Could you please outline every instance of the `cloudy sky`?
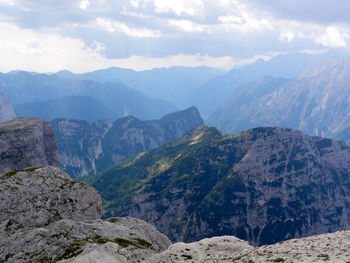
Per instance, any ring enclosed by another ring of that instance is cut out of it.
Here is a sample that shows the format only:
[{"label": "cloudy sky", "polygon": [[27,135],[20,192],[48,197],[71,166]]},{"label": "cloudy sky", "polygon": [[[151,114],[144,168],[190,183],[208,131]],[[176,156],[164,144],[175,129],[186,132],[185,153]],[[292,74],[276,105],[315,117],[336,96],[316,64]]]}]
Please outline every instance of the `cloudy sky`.
[{"label": "cloudy sky", "polygon": [[142,70],[157,67],[180,66],[197,66],[204,65],[226,69],[261,58],[266,58],[282,53],[294,51],[316,53],[331,49],[347,49],[350,41],[350,1],[346,0],[164,0],[8,0],[0,0],[0,71],[5,72],[16,69],[44,72],[50,72],[66,69],[76,72],[84,72],[114,66]]}]

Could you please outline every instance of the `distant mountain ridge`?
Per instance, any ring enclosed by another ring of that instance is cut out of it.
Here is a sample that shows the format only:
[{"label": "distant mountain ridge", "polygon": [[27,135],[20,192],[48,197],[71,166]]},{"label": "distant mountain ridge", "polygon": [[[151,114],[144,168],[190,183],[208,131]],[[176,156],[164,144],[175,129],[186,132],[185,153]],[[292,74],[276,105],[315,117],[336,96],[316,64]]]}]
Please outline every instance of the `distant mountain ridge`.
[{"label": "distant mountain ridge", "polygon": [[[276,86],[268,92],[255,97],[250,97],[240,108],[236,107],[235,94],[228,100],[209,119],[209,123],[216,126],[226,133],[239,132],[243,129],[261,126],[277,126],[298,129],[310,135],[315,135],[342,139],[350,144],[350,133],[348,133],[350,126],[350,104],[349,100],[350,96],[350,91],[349,87],[350,79],[350,60],[343,60],[341,61],[326,63],[312,69],[308,70],[291,80]],[[251,86],[242,87],[240,92],[246,96],[250,93]],[[255,92],[258,92],[264,89],[263,85],[256,85]],[[242,127],[240,124],[246,124]]]},{"label": "distant mountain ridge", "polygon": [[159,118],[168,113],[176,111],[176,107],[165,101],[157,99],[153,99],[136,90],[119,83],[101,83],[93,81],[72,80],[62,79],[52,75],[40,74],[32,74],[25,72],[4,74],[0,73],[0,92],[4,93],[10,100],[13,104],[15,109],[18,104],[57,99],[66,96],[86,96],[91,97],[103,104],[113,112],[119,118],[130,115],[136,116],[141,119],[152,119]]},{"label": "distant mountain ridge", "polygon": [[350,228],[350,148],[342,142],[318,137],[309,137],[296,130],[277,128],[257,128],[233,135],[223,135],[213,127],[200,126],[176,141],[162,146],[149,152],[137,155],[133,159],[106,170],[95,176],[89,178],[89,182],[98,190],[105,201],[106,216],[127,215],[140,218],[153,224],[173,241],[194,241],[213,236],[233,235],[256,245],[269,244],[288,239],[341,230]]},{"label": "distant mountain ridge", "polygon": [[198,111],[195,107],[191,107],[185,110],[169,114],[158,120],[146,121],[142,121],[134,117],[130,116],[119,119],[115,121],[109,120],[101,120],[91,123],[79,120],[60,119],[56,119],[51,122],[57,139],[59,152],[60,167],[72,177],[78,176],[91,175],[118,163],[138,153],[155,148],[167,142],[175,140],[182,136],[186,132],[202,124],[203,121]]},{"label": "distant mountain ridge", "polygon": [[342,59],[345,57],[349,57],[349,53],[338,51],[331,51],[326,53],[317,55],[311,55],[303,53],[290,53],[276,56],[266,61],[261,59],[255,62],[239,68],[235,68],[221,75],[215,77],[210,80],[192,93],[193,100],[192,104],[198,107],[205,119],[206,119],[231,96],[236,92],[239,87],[267,76],[276,77],[280,77],[289,79],[295,77],[304,71],[325,62]]},{"label": "distant mountain ridge", "polygon": [[54,74],[62,78],[72,79],[91,80],[105,83],[108,82],[115,82],[122,83],[139,91],[153,98],[159,98],[170,102],[180,108],[192,106],[192,99],[189,97],[192,91],[204,84],[205,82],[218,75],[224,73],[221,70],[207,67],[181,67],[157,68],[150,70],[140,71],[136,71],[129,69],[113,67],[80,74],[75,74],[66,70],[60,71]]},{"label": "distant mountain ridge", "polygon": [[35,117],[49,121],[57,118],[80,119],[78,120],[95,121],[101,119],[110,119],[115,120],[120,116],[108,108],[103,104],[97,100],[93,98],[86,96],[66,96],[58,98],[44,101],[39,101],[27,103],[17,104],[16,107],[16,112],[18,116],[27,117]]}]

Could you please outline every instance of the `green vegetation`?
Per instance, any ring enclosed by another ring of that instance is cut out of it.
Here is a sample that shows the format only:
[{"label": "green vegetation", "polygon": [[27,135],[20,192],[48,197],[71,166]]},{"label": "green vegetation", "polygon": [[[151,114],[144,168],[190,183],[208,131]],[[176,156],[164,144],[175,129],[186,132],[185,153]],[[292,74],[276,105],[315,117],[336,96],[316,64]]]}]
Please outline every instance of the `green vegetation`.
[{"label": "green vegetation", "polygon": [[7,173],[2,176],[4,177],[10,177],[18,173],[19,172],[32,172],[38,169],[43,167],[44,166],[39,166],[37,167],[32,167],[20,170],[13,171],[7,172]]},{"label": "green vegetation", "polygon": [[275,258],[277,259],[273,259],[272,262],[285,262],[285,259],[281,258]]},{"label": "green vegetation", "polygon": [[330,260],[330,256],[327,254],[320,254],[318,255],[317,256],[317,257],[323,259],[325,261],[326,261]]},{"label": "green vegetation", "polygon": [[99,237],[98,237],[93,240],[97,243],[102,244],[109,242],[112,242],[117,244],[123,247],[127,247],[132,246],[140,249],[151,248],[152,246],[152,244],[145,240],[140,238],[134,238],[131,240],[123,238],[107,239],[109,238]]}]

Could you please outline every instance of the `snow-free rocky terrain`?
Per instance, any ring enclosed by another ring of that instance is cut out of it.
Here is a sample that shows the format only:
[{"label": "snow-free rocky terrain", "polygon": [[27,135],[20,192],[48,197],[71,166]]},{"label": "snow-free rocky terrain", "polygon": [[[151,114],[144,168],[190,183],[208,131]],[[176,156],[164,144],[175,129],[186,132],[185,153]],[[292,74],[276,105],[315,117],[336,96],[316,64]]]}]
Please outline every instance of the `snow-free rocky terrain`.
[{"label": "snow-free rocky terrain", "polygon": [[51,122],[58,144],[60,168],[73,178],[77,176],[82,176],[95,174],[136,154],[145,151],[156,148],[165,143],[176,140],[190,130],[204,123],[198,111],[194,106],[188,109],[168,114],[158,120],[143,121],[131,116],[122,118],[115,121],[109,120],[101,120],[91,123],[82,120],[56,119]]},{"label": "snow-free rocky terrain", "polygon": [[350,232],[341,232],[285,241],[274,245],[258,247],[250,246],[247,242],[231,236],[216,237],[192,243],[177,243],[172,245],[168,239],[149,224],[141,220],[129,217],[121,218],[111,218],[104,220],[99,219],[102,213],[101,206],[101,201],[96,191],[86,184],[70,180],[66,174],[54,167],[42,167],[40,168],[30,168],[20,171],[8,173],[0,176],[0,262],[39,262],[84,263],[133,263],[139,262],[154,263],[187,262],[197,263],[236,262],[254,263],[261,262],[350,262]]},{"label": "snow-free rocky terrain", "polygon": [[57,146],[54,133],[50,124],[47,122],[34,118],[19,118],[0,123],[0,174],[14,170],[18,170],[33,166],[49,165],[58,166],[58,161]]},{"label": "snow-free rocky terrain", "polygon": [[48,167],[29,168],[21,171],[11,172],[0,176],[0,262],[55,262],[59,261],[70,262],[75,257],[81,254],[81,258],[88,254],[99,254],[99,251],[113,251],[113,261],[106,256],[99,256],[93,261],[85,260],[72,262],[140,262],[154,254],[163,251],[170,245],[170,241],[149,224],[139,219],[127,218],[111,218],[107,220],[100,220],[102,213],[101,200],[97,192],[86,184],[72,181],[68,176],[57,168],[48,166]]}]

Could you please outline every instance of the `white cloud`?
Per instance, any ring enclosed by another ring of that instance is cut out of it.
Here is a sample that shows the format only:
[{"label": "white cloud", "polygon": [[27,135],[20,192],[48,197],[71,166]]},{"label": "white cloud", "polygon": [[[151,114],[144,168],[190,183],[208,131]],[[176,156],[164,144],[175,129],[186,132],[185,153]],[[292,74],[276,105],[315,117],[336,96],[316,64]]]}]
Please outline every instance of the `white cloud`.
[{"label": "white cloud", "polygon": [[199,0],[153,0],[155,7],[154,11],[158,13],[162,13],[175,14],[179,16],[183,15],[188,15],[193,16],[198,14],[202,12],[204,7],[203,1]]},{"label": "white cloud", "polygon": [[316,38],[316,43],[318,43],[322,45],[327,47],[334,48],[346,47],[347,45],[347,40],[349,39],[349,35],[345,32],[338,28],[334,26],[328,26],[323,34]]},{"label": "white cloud", "polygon": [[16,6],[17,4],[15,0],[0,0],[0,5],[1,5]]},{"label": "white cloud", "polygon": [[16,69],[41,72],[54,72],[59,70],[66,69],[76,72],[85,72],[114,66],[116,67],[131,68],[135,70],[144,70],[159,67],[184,66],[194,67],[197,66],[206,66],[227,69],[252,62],[260,58],[267,59],[275,54],[269,54],[265,56],[256,56],[252,58],[235,58],[230,56],[218,57],[197,54],[191,55],[186,55],[180,54],[158,58],[143,56],[133,56],[121,59],[109,59],[104,56],[104,45],[98,42],[94,42],[92,46],[86,46],[82,40],[73,38],[63,37],[56,34],[42,34],[29,29],[21,29],[13,25],[6,23],[0,23],[0,33],[2,37],[0,44],[0,55],[2,62],[0,65],[0,71],[5,72]]},{"label": "white cloud", "polygon": [[193,22],[189,20],[179,20],[171,19],[167,22],[171,25],[174,26],[182,31],[187,32],[204,32],[209,30],[209,27],[205,25],[201,25]]},{"label": "white cloud", "polygon": [[87,9],[90,5],[90,1],[88,0],[81,0],[79,3],[79,8],[82,9]]},{"label": "white cloud", "polygon": [[230,23],[239,24],[243,24],[244,22],[243,18],[239,16],[227,15],[223,16],[219,16],[218,19],[221,23]]},{"label": "white cloud", "polygon": [[97,27],[103,30],[111,32],[116,32],[124,34],[132,37],[139,38],[157,38],[161,36],[161,35],[160,31],[147,29],[148,28],[138,28],[130,27],[129,25],[113,20],[105,18],[100,17],[96,19],[95,24]]}]

